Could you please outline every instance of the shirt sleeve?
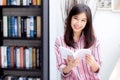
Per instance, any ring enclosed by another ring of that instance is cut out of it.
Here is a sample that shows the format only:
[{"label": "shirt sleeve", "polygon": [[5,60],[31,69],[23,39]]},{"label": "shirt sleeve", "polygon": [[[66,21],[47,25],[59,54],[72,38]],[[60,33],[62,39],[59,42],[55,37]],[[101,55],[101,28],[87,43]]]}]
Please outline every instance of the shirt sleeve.
[{"label": "shirt sleeve", "polygon": [[101,57],[101,46],[100,41],[97,40],[94,50],[94,56],[96,60],[100,66],[100,68],[102,64]]},{"label": "shirt sleeve", "polygon": [[65,60],[62,59],[61,54],[59,50],[59,47],[62,46],[60,41],[62,40],[58,37],[55,42],[55,51],[57,63],[57,67],[60,72],[62,75],[62,76],[66,77],[70,76],[71,72],[67,73],[69,74],[64,74],[62,70],[63,70],[64,67],[66,67],[66,63]]},{"label": "shirt sleeve", "polygon": [[100,42],[101,41],[97,40],[94,47],[93,52],[94,57],[96,61],[100,66],[99,65],[99,69],[96,73],[95,71],[95,74],[99,73],[102,63],[101,58],[101,47]]},{"label": "shirt sleeve", "polygon": [[94,73],[94,77],[96,77],[97,78],[102,64],[101,57],[101,48],[100,41],[97,40],[97,41],[93,48],[93,54],[96,61],[100,66],[99,65],[99,70],[96,72],[92,72]]}]

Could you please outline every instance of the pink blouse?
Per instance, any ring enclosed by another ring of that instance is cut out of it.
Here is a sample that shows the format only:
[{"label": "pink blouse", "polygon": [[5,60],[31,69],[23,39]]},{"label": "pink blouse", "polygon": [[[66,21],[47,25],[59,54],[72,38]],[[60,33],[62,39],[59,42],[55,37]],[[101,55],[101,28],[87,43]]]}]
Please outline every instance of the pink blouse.
[{"label": "pink blouse", "polygon": [[[90,66],[86,64],[85,60],[81,59],[79,65],[71,70],[68,74],[64,75],[66,74],[63,74],[62,70],[66,65],[66,64],[65,60],[62,59],[61,54],[59,50],[59,47],[62,46],[67,48],[75,52],[76,50],[81,49],[84,47],[84,35],[82,35],[77,43],[78,47],[77,48],[73,48],[66,45],[64,41],[64,36],[61,36],[56,39],[55,44],[55,50],[57,62],[57,67],[58,69],[61,73],[61,79],[64,80],[100,80],[99,75],[98,77],[98,73],[93,72]],[[98,41],[96,41],[96,43],[89,48],[92,52],[92,54],[97,62],[101,65],[100,54],[99,56],[100,52],[100,47]]]}]

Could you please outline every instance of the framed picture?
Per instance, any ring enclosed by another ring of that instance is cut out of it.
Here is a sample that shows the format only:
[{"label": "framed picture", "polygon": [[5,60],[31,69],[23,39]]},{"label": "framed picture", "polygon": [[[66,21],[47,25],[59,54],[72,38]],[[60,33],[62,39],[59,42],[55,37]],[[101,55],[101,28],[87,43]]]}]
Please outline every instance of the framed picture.
[{"label": "framed picture", "polygon": [[112,0],[112,11],[116,12],[120,12],[120,0]]},{"label": "framed picture", "polygon": [[107,10],[111,10],[111,0],[98,0],[98,9]]}]

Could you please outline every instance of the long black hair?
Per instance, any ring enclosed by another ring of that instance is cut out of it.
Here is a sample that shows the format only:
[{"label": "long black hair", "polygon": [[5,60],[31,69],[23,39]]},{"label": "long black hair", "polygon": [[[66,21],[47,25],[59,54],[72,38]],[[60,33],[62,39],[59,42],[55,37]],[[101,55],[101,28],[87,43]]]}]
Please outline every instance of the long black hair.
[{"label": "long black hair", "polygon": [[67,45],[71,47],[75,48],[75,43],[73,37],[73,31],[71,26],[71,22],[72,16],[82,13],[85,13],[87,17],[87,22],[85,27],[82,32],[83,32],[85,37],[84,42],[85,46],[84,44],[84,48],[88,48],[92,46],[93,45],[95,41],[95,37],[93,29],[92,20],[92,16],[90,8],[86,5],[84,4],[78,4],[74,6],[73,7],[70,12],[66,20],[66,27],[64,36],[64,40]]}]

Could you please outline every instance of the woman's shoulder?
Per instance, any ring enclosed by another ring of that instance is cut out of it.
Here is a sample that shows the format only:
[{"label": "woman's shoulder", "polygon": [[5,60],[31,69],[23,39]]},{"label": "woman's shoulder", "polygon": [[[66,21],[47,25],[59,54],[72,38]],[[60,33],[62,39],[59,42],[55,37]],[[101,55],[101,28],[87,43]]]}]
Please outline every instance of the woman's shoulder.
[{"label": "woman's shoulder", "polygon": [[55,44],[59,45],[57,46],[65,45],[64,39],[64,35],[61,35],[57,36],[57,37],[55,41]]},{"label": "woman's shoulder", "polygon": [[64,40],[64,35],[63,34],[58,36],[57,36],[56,40]]},{"label": "woman's shoulder", "polygon": [[96,39],[94,46],[95,44],[95,48],[96,47],[101,44],[100,40],[97,36]]}]

